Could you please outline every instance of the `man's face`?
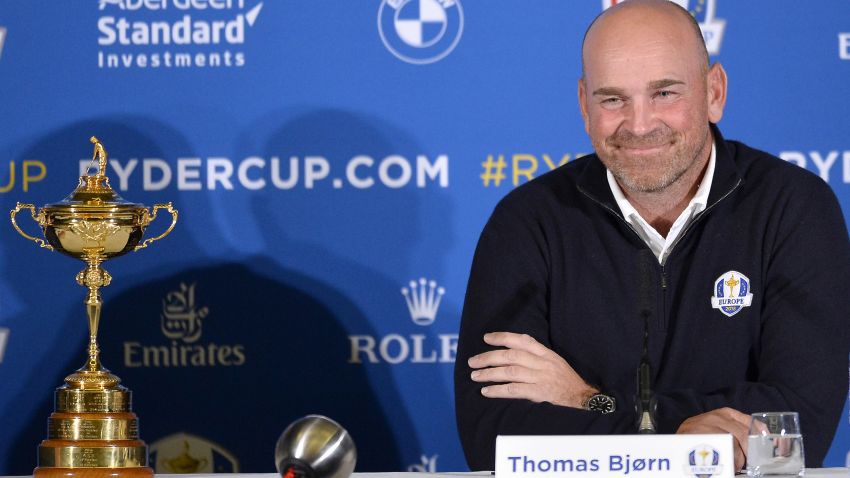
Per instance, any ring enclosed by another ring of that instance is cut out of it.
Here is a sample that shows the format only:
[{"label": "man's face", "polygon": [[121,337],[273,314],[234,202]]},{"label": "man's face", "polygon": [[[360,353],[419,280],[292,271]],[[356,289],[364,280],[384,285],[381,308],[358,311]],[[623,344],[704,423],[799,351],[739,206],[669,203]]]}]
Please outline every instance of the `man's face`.
[{"label": "man's face", "polygon": [[579,99],[587,131],[598,156],[627,191],[654,192],[662,191],[675,182],[691,169],[703,165],[709,151],[711,138],[708,122],[719,120],[719,116],[711,104],[704,61],[695,47],[694,34],[679,19],[678,24],[664,25],[670,15],[643,15],[637,20],[626,18],[629,12],[617,12],[620,16],[602,19],[589,34],[584,49],[585,76],[579,85]]}]

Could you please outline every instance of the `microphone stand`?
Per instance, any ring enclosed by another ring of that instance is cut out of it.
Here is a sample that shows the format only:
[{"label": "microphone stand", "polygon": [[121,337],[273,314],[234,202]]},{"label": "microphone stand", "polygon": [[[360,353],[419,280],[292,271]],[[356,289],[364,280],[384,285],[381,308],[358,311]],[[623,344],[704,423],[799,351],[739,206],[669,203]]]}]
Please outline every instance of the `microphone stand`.
[{"label": "microphone stand", "polygon": [[644,335],[643,350],[639,366],[637,371],[638,393],[638,399],[636,401],[638,416],[638,434],[655,434],[656,432],[652,407],[651,368],[648,350],[649,327],[648,323],[649,311],[644,310],[642,313],[644,321]]}]

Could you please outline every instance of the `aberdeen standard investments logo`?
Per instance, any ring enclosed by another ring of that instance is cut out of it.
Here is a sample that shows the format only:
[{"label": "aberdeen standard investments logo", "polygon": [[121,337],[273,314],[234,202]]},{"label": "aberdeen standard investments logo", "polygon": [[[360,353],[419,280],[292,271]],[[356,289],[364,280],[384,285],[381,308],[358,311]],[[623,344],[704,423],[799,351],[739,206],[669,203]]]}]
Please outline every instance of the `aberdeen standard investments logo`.
[{"label": "aberdeen standard investments logo", "polygon": [[[716,18],[715,13],[717,0],[670,0],[688,10],[695,18],[699,24],[709,55],[715,55],[719,54],[725,27],[725,20]],[[603,10],[628,0],[602,0],[602,6]]]},{"label": "aberdeen standard investments logo", "polygon": [[262,2],[256,3],[243,0],[99,0],[97,66],[104,69],[123,68],[155,69],[164,68],[200,68],[243,67],[248,62],[243,48],[246,43],[249,29],[254,25],[263,6]]},{"label": "aberdeen standard investments logo", "polygon": [[457,46],[463,31],[463,11],[459,0],[383,0],[378,13],[378,28],[381,39],[388,50],[399,59],[412,64],[427,64],[436,62],[447,56]]},{"label": "aberdeen standard investments logo", "polygon": [[245,347],[241,344],[217,344],[213,342],[204,343],[200,341],[202,333],[202,321],[209,313],[209,307],[197,305],[195,294],[196,283],[189,285],[181,283],[178,289],[169,292],[163,300],[162,312],[160,318],[160,330],[169,343],[148,345],[135,341],[128,341],[123,343],[124,365],[129,368],[192,367],[241,366],[246,362]]},{"label": "aberdeen standard investments logo", "polygon": [[[348,363],[355,364],[369,363],[373,364],[382,363],[399,364],[404,362],[415,363],[453,363],[456,355],[458,334],[440,334],[434,335],[419,333],[405,335],[398,333],[392,333],[379,337],[368,335],[349,335],[350,353]],[[439,287],[436,281],[420,278],[418,281],[414,280],[401,289],[411,321],[418,326],[431,326],[436,319],[441,299],[445,292],[444,287]]]}]

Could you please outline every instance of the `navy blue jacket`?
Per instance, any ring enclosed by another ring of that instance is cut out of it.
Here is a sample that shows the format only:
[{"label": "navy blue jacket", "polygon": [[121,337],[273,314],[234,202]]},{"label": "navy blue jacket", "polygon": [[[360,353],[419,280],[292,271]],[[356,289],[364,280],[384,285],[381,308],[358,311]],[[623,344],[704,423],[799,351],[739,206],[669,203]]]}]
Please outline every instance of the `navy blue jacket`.
[{"label": "navy blue jacket", "polygon": [[[651,303],[649,345],[659,433],[673,433],[686,418],[726,406],[748,413],[764,411],[799,411],[804,435],[807,467],[820,467],[831,443],[848,391],[848,354],[850,350],[850,241],[839,205],[829,186],[814,174],[738,142],[724,140],[715,126],[711,128],[717,145],[716,166],[707,208],[686,228],[663,266],[654,260],[648,270],[638,259],[649,249],[624,220],[607,183],[606,170],[596,155],[582,157],[513,190],[498,204],[481,235],[474,258],[463,311],[455,373],[456,414],[460,437],[471,470],[494,469],[495,437],[500,434],[604,434],[636,432],[635,396],[637,368],[642,351],[644,324],[639,310]],[[526,332],[564,357],[584,380],[616,398],[617,410],[609,415],[525,400],[487,399],[480,394],[481,385],[470,380],[468,358],[490,349],[481,338],[488,331]],[[747,276],[753,303],[729,317],[711,306],[717,279],[731,270]],[[649,274],[652,278],[649,287],[637,286]]]}]

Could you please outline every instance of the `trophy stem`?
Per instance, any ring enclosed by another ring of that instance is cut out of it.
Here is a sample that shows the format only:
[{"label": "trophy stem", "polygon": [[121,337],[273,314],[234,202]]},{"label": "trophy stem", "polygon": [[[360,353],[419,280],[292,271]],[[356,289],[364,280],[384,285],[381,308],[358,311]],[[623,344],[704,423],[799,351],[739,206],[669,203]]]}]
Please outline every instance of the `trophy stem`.
[{"label": "trophy stem", "polygon": [[99,367],[99,349],[97,343],[97,339],[98,327],[100,318],[102,302],[98,288],[90,288],[86,301],[86,308],[89,324],[90,337],[88,350],[89,354],[88,369],[91,371],[97,371]]},{"label": "trophy stem", "polygon": [[97,342],[97,336],[102,306],[102,300],[99,289],[110,284],[112,276],[99,265],[105,260],[103,247],[93,247],[84,249],[84,259],[87,265],[86,269],[78,273],[76,279],[79,284],[89,289],[85,302],[90,332],[88,350],[88,361],[83,367],[70,376],[66,377],[65,382],[71,387],[81,389],[111,389],[118,385],[121,380],[102,366],[99,356],[100,352]]}]

